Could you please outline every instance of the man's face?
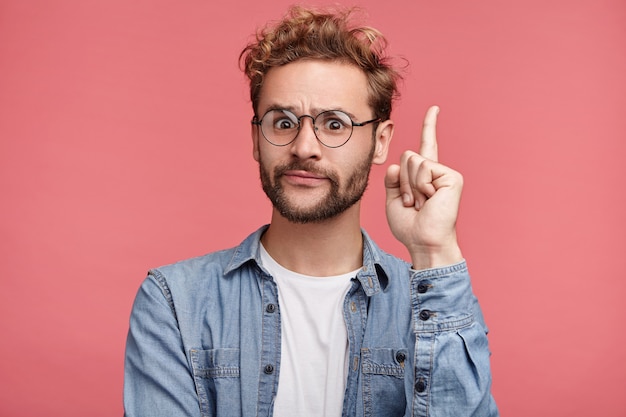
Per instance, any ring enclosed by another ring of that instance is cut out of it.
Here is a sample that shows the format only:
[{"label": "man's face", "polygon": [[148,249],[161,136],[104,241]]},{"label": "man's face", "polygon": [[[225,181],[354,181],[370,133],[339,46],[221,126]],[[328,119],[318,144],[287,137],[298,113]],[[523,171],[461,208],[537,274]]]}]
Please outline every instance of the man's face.
[{"label": "man's face", "polygon": [[[266,141],[258,127],[253,126],[254,157],[259,162],[262,187],[277,211],[289,221],[297,223],[321,222],[333,218],[354,206],[361,198],[367,186],[371,164],[384,162],[392,129],[391,122],[382,122],[374,134],[375,124],[354,128],[350,140],[343,146],[336,148],[327,148],[318,141],[314,133],[311,119],[304,116],[301,120],[301,127],[295,140],[287,146],[275,146]],[[265,77],[258,106],[258,116],[262,117],[270,109],[287,109],[297,116],[310,115],[314,117],[324,110],[341,110],[350,115],[353,121],[360,122],[373,119],[374,115],[368,104],[368,92],[366,75],[359,69],[351,65],[315,60],[303,60],[280,67],[272,68]]]}]

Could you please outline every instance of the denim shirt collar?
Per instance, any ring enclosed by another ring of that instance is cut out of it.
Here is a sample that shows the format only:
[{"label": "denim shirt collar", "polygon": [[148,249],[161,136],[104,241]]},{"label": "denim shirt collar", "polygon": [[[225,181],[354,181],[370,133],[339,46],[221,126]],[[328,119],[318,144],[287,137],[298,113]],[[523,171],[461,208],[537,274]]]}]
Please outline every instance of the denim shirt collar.
[{"label": "denim shirt collar", "polygon": [[[367,296],[371,296],[383,290],[384,291],[389,283],[388,275],[385,271],[385,266],[383,260],[384,254],[369,236],[364,229],[361,229],[363,237],[364,246],[363,255],[363,265],[355,278],[359,281]],[[264,225],[245,239],[240,245],[235,248],[233,255],[228,265],[224,271],[225,278],[232,272],[240,268],[245,264],[249,262],[254,262],[259,268],[261,264],[260,255],[260,238],[270,225]]]}]

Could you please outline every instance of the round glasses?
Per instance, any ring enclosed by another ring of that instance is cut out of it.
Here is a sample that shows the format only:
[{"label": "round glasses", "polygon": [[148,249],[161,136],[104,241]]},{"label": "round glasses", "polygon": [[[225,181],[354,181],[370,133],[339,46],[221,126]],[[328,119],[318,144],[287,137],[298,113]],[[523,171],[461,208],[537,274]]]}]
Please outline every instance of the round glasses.
[{"label": "round glasses", "polygon": [[305,115],[297,116],[289,110],[281,109],[273,109],[266,112],[260,120],[255,116],[251,123],[260,127],[263,135],[266,140],[273,145],[278,146],[286,146],[293,142],[296,138],[302,126],[301,120],[308,117],[312,120],[314,133],[319,142],[325,146],[331,148],[341,147],[350,139],[354,127],[360,127],[371,123],[380,122],[380,118],[374,119],[359,123],[352,121],[349,115],[342,111],[338,110],[330,110],[319,113],[317,116]]}]

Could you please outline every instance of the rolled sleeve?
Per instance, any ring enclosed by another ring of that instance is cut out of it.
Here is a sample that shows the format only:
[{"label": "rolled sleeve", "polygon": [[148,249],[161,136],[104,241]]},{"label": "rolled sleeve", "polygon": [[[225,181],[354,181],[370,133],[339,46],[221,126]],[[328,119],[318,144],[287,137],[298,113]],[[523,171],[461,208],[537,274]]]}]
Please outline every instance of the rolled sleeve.
[{"label": "rolled sleeve", "polygon": [[464,262],[445,267],[411,272],[412,329],[415,337],[415,344],[412,367],[412,379],[407,390],[412,393],[411,414],[418,416],[498,416],[498,411],[491,393],[491,374],[489,361],[490,355],[486,327],[477,300],[472,291],[470,279],[466,263]]}]

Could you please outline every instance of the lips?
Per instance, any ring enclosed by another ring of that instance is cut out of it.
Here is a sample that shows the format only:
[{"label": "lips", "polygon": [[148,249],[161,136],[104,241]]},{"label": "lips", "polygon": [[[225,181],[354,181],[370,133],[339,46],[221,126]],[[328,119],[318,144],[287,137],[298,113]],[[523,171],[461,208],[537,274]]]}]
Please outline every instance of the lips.
[{"label": "lips", "polygon": [[327,183],[328,179],[326,176],[316,173],[310,171],[298,170],[287,170],[281,175],[284,180],[289,184],[296,186],[313,187],[318,186],[322,184]]},{"label": "lips", "polygon": [[327,178],[326,176],[308,171],[300,170],[291,170],[284,172],[283,175],[289,177],[298,177],[306,179],[313,179],[322,180]]},{"label": "lips", "polygon": [[331,170],[324,169],[311,161],[294,161],[294,162],[276,167],[274,171],[275,184],[281,182],[285,185],[289,184],[293,186],[310,187],[324,186],[330,183],[332,187],[338,187],[338,180],[335,173]]}]

